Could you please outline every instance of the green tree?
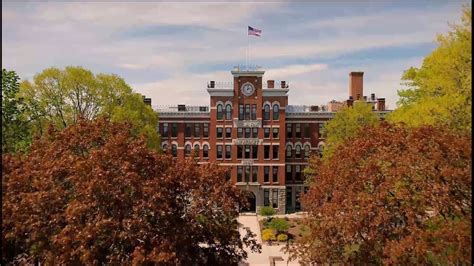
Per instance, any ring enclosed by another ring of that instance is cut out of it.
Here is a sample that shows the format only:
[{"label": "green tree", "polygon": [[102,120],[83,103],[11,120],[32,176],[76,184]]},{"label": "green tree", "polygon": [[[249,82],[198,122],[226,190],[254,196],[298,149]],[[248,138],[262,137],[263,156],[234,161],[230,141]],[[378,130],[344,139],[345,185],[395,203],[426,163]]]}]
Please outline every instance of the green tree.
[{"label": "green tree", "polygon": [[28,133],[28,125],[22,114],[24,107],[22,100],[18,98],[19,86],[19,78],[15,71],[9,71],[5,69],[2,69],[2,153],[15,152],[24,150],[30,143],[31,139]]},{"label": "green tree", "polygon": [[152,108],[143,103],[142,96],[133,92],[129,85],[117,75],[101,74],[94,75],[92,72],[81,67],[68,66],[63,70],[56,68],[49,68],[36,75],[32,81],[23,81],[20,86],[20,93],[24,100],[27,107],[26,115],[32,122],[32,133],[42,135],[49,124],[53,124],[56,128],[63,128],[76,123],[80,119],[92,120],[99,117],[107,117],[116,122],[126,121],[131,123],[135,134],[142,134],[146,136],[148,147],[159,149],[159,138],[156,128],[158,117]]},{"label": "green tree", "polygon": [[352,107],[344,107],[341,111],[337,112],[334,118],[327,123],[323,129],[322,135],[326,138],[326,146],[323,152],[323,158],[325,159],[331,157],[335,150],[339,148],[339,145],[345,142],[349,139],[356,137],[361,129],[366,126],[378,124],[379,120],[378,115],[372,111],[372,106],[362,101],[355,101]]},{"label": "green tree", "polygon": [[438,47],[424,59],[421,68],[412,67],[404,72],[402,77],[408,89],[398,91],[400,98],[398,102],[399,107],[386,118],[390,121],[402,122],[409,126],[434,125],[438,124],[452,129],[470,131],[472,126],[471,121],[471,107],[472,101],[471,90],[472,78],[471,74],[472,68],[472,39],[471,35],[472,19],[472,9],[468,6],[464,6],[461,25],[451,25],[452,30],[445,35],[437,35]]}]

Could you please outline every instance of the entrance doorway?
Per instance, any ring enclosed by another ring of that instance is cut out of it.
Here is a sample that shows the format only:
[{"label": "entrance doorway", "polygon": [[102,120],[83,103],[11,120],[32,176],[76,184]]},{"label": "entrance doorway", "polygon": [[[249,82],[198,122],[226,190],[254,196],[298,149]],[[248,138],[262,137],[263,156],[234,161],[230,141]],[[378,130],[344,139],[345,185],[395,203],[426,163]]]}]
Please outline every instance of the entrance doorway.
[{"label": "entrance doorway", "polygon": [[255,213],[256,211],[256,197],[254,193],[250,191],[243,191],[244,194],[247,200],[245,205],[243,206],[241,206],[240,212],[250,212]]}]

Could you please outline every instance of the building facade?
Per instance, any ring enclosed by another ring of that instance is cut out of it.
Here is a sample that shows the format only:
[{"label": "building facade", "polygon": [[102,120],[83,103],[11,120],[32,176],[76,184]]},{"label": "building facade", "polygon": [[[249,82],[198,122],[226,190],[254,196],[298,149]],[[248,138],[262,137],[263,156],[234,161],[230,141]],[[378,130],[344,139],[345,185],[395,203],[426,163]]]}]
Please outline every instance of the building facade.
[{"label": "building facade", "polygon": [[[264,71],[259,69],[243,70],[237,67],[231,71],[233,82],[219,83],[210,80],[207,90],[210,96],[210,106],[193,106],[179,105],[175,107],[161,107],[155,108],[159,115],[159,131],[162,138],[162,149],[178,158],[194,157],[200,165],[213,162],[231,169],[229,178],[234,185],[248,192],[250,205],[249,211],[257,211],[263,206],[272,206],[278,213],[282,214],[301,210],[300,197],[306,190],[303,173],[310,155],[320,153],[325,145],[321,133],[325,123],[333,117],[335,113],[327,110],[327,106],[288,106],[289,85],[286,81],[263,80]],[[344,104],[351,105],[354,100],[363,97],[362,72],[351,72],[350,79],[349,98]],[[382,117],[388,112],[381,103],[383,99],[373,100],[374,111]]]}]

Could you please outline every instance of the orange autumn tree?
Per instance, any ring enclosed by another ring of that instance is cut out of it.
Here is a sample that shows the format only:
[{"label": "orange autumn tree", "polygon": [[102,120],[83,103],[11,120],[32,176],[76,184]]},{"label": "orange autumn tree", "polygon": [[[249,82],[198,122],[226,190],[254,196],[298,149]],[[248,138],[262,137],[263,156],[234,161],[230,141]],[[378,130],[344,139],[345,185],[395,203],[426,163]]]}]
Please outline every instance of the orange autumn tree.
[{"label": "orange autumn tree", "polygon": [[411,129],[398,125],[390,125],[385,123],[380,126],[365,128],[364,133],[340,146],[332,158],[326,162],[316,158],[311,159],[310,166],[315,172],[309,177],[310,189],[302,198],[305,209],[310,214],[306,222],[310,233],[299,241],[291,250],[292,257],[306,263],[336,263],[362,265],[368,264],[403,265],[466,265],[471,263],[471,229],[472,223],[471,212],[471,168],[471,136],[450,132],[444,129],[431,127]]},{"label": "orange autumn tree", "polygon": [[178,162],[173,158],[147,149],[145,140],[134,138],[129,124],[110,123],[104,119],[92,122],[82,121],[61,131],[50,129],[49,134],[36,141],[28,155],[2,156],[2,255],[3,264],[11,262],[58,264],[79,264],[88,265],[108,263],[119,264],[207,265],[234,264],[247,256],[242,247],[249,246],[255,250],[259,249],[250,231],[241,240],[236,219],[238,212],[237,204],[245,202],[239,191],[226,180],[226,169],[213,165],[198,166],[192,159]]}]

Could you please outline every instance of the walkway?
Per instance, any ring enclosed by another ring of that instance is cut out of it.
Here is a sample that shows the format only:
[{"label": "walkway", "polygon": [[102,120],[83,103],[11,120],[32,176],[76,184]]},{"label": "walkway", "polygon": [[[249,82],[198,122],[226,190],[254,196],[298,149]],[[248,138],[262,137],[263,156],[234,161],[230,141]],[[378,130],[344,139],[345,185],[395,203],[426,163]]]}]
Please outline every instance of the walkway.
[{"label": "walkway", "polygon": [[[270,265],[270,257],[281,257],[285,261],[276,261],[274,265],[299,265],[297,262],[293,261],[287,264],[288,255],[281,251],[280,249],[284,247],[284,244],[268,246],[268,245],[262,243],[258,220],[257,219],[257,215],[244,214],[239,216],[238,219],[239,223],[243,225],[239,229],[242,235],[246,232],[242,227],[248,227],[251,231],[257,235],[256,238],[258,243],[262,245],[262,253],[252,253],[249,249],[245,249],[248,254],[248,259],[244,262],[251,266],[263,265],[268,266]],[[243,262],[241,265],[245,265]]]}]

